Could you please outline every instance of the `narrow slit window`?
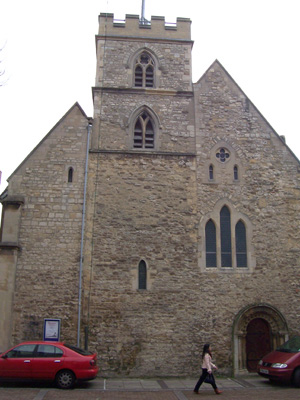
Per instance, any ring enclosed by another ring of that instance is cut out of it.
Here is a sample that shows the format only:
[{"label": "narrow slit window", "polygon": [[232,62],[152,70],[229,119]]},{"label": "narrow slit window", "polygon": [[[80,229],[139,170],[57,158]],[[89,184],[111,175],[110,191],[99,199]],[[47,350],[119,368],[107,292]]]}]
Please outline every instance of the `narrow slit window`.
[{"label": "narrow slit window", "polygon": [[68,183],[72,183],[73,181],[73,173],[74,171],[72,167],[70,167],[68,171]]},{"label": "narrow slit window", "polygon": [[146,290],[147,288],[147,269],[146,264],[144,260],[141,260],[138,267],[138,289],[142,290]]},{"label": "narrow slit window", "polygon": [[238,180],[239,178],[238,170],[238,166],[236,164],[234,167],[234,180]]},{"label": "narrow slit window", "polygon": [[209,168],[209,179],[212,180],[214,179],[214,169],[213,165],[210,165]]}]

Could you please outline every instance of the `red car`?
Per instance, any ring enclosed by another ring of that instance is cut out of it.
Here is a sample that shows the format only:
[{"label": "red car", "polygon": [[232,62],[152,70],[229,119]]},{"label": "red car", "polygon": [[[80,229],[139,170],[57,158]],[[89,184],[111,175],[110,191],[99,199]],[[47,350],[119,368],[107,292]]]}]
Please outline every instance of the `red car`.
[{"label": "red car", "polygon": [[263,359],[259,361],[257,370],[258,374],[271,380],[283,381],[294,384],[296,387],[300,387],[300,336],[295,336],[279,347],[274,351],[270,353],[263,357]]},{"label": "red car", "polygon": [[66,389],[72,388],[76,380],[91,380],[96,378],[98,372],[97,359],[96,353],[91,353],[73,346],[58,342],[58,343],[39,341],[33,342],[24,342],[0,354],[0,380],[22,380],[26,379],[33,380],[48,380],[55,381],[59,388]]}]

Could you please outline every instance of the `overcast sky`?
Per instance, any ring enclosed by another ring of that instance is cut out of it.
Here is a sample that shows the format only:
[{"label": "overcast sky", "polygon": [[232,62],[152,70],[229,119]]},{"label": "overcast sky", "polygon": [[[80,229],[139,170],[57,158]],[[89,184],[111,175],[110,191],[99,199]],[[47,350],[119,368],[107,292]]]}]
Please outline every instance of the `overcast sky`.
[{"label": "overcast sky", "polygon": [[[141,14],[142,0],[0,0],[0,47],[5,47],[1,54],[1,68],[5,65],[7,81],[0,89],[0,168],[2,172],[1,193],[7,185],[6,180],[28,154],[77,100],[88,116],[93,116],[91,88],[94,84],[96,65],[94,37],[98,29],[98,15],[102,12],[114,13],[115,18],[125,19],[125,14]],[[299,94],[300,90],[300,53],[299,49],[300,29],[299,14],[300,0],[193,0],[177,1],[145,0],[145,17],[150,20],[151,15],[164,16],[167,22],[175,22],[177,17],[192,18],[193,58],[193,81],[196,82],[217,58],[279,135],[284,135],[291,150],[300,158]]]}]

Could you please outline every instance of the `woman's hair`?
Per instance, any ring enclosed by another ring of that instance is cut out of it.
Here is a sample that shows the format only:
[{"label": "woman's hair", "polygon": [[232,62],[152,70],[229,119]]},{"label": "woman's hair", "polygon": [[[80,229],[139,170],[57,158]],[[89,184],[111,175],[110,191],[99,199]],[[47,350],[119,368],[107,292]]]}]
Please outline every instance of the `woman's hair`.
[{"label": "woman's hair", "polygon": [[210,345],[211,344],[205,344],[203,347],[202,358],[202,360],[207,352],[211,357],[211,353],[209,349]]}]

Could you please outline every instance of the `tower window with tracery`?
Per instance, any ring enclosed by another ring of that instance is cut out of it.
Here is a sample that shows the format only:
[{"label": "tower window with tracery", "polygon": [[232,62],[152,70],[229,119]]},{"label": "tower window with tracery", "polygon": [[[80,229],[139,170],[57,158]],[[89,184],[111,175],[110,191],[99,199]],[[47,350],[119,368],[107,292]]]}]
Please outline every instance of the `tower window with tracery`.
[{"label": "tower window with tracery", "polygon": [[150,88],[154,87],[154,70],[155,64],[153,59],[148,53],[144,52],[137,57],[135,64],[134,85],[135,87]]},{"label": "tower window with tracery", "polygon": [[154,140],[155,138],[153,124],[150,117],[147,112],[143,112],[137,119],[134,129],[133,147],[135,148],[146,149],[153,149],[154,147]]}]

